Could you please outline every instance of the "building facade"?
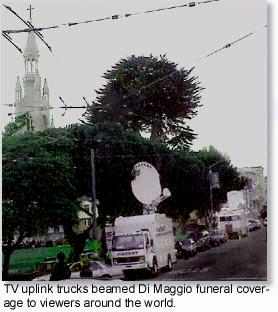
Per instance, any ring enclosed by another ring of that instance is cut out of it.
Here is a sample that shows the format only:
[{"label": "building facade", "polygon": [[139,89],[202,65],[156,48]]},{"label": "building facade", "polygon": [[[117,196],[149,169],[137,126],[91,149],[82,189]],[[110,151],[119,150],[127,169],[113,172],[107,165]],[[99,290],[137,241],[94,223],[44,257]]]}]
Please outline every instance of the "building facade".
[{"label": "building facade", "polygon": [[240,175],[248,179],[248,184],[246,190],[248,194],[248,199],[249,203],[248,204],[249,208],[253,210],[255,213],[259,213],[265,204],[266,200],[266,191],[267,193],[264,174],[264,168],[260,166],[256,167],[248,167],[240,168],[239,171]]}]

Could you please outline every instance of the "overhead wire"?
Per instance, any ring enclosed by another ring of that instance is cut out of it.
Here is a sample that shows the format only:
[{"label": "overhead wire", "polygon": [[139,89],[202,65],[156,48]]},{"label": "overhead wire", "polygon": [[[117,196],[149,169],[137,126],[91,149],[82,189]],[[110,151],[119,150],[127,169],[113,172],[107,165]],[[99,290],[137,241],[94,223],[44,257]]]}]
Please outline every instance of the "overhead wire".
[{"label": "overhead wire", "polygon": [[[238,38],[237,39],[225,44],[225,45],[220,48],[214,50],[208,53],[204,56],[200,57],[197,62],[193,65],[191,67],[188,71],[190,71],[194,69],[198,64],[202,60],[214,55],[226,49],[230,48],[234,45],[258,33],[258,31],[253,31],[255,32],[250,32]],[[159,78],[150,83],[145,85],[139,89],[139,93],[143,90],[152,86],[157,83],[169,78],[170,77],[176,73],[176,70]],[[267,25],[262,26],[267,29],[268,25]]]},{"label": "overhead wire", "polygon": [[[36,29],[35,28],[30,21],[27,21],[23,18],[14,10],[9,6],[5,5],[3,5],[6,9],[18,18],[28,27],[29,31],[33,31],[36,36],[44,43],[50,52],[52,52],[52,48],[51,47],[44,39],[42,33],[41,33]],[[16,46],[18,50],[22,53],[21,49],[14,44],[16,43],[13,43],[12,39],[10,36],[10,40],[4,36],[5,33],[6,37],[9,33],[9,32],[4,30],[3,32],[2,30],[2,35],[8,40],[15,46]]]},{"label": "overhead wire", "polygon": [[[210,0],[206,1],[193,1],[177,5],[160,8],[155,9],[123,14],[116,14],[102,18],[95,19],[78,22],[73,22],[65,23],[58,25],[51,26],[45,27],[36,27],[29,21],[27,21],[23,18],[10,6],[3,4],[4,7],[10,12],[22,21],[28,28],[21,30],[2,30],[2,36],[7,40],[22,54],[23,52],[21,48],[13,41],[9,34],[13,34],[25,32],[29,32],[33,31],[40,40],[47,46],[48,50],[52,53],[52,49],[50,45],[45,41],[41,32],[42,31],[52,29],[56,29],[63,26],[67,26],[69,27],[81,24],[103,21],[108,20],[117,20],[123,18],[127,18],[127,17],[140,15],[176,9],[180,8],[189,7],[189,8],[204,4],[222,1],[220,0]],[[63,116],[64,116],[67,109],[66,107]]]},{"label": "overhead wire", "polygon": [[[222,1],[220,0],[209,0],[205,1],[194,1],[178,5],[155,9],[123,14],[117,14],[107,17],[97,19],[78,22],[74,22],[66,23],[58,25],[46,27],[34,27],[31,22],[27,22],[16,13],[11,7],[4,5],[7,9],[19,18],[29,28],[21,30],[8,30],[2,31],[2,35],[8,40],[22,53],[22,50],[14,43],[8,33],[14,33],[27,32],[34,31],[39,38],[46,44],[50,51],[52,51],[51,47],[42,39],[43,35],[39,32],[44,30],[57,28],[61,26],[69,26],[69,27],[81,24],[94,22],[108,20],[110,19],[115,20],[122,18],[138,15],[151,13],[169,10],[186,7],[194,7],[198,5]],[[218,53],[251,36],[256,34],[256,32],[251,32],[231,42],[226,44],[222,47],[214,50],[199,59],[200,60],[207,58]],[[142,90],[146,89],[170,77],[176,73],[176,70],[166,75],[153,81],[150,83],[143,86],[137,91],[138,95],[140,94]],[[86,103],[86,106],[69,106],[65,103],[61,97],[59,97],[60,101],[65,105],[56,108],[50,107],[47,109],[57,109],[62,108],[66,111],[61,115],[64,116],[67,109],[76,108],[88,108],[89,104],[84,96],[83,99]],[[196,65],[195,63],[188,71],[190,71],[194,69]],[[133,94],[127,97],[134,96]],[[267,27],[267,25],[264,26]]]},{"label": "overhead wire", "polygon": [[106,21],[109,20],[113,21],[130,17],[135,16],[146,14],[159,12],[176,9],[187,7],[190,8],[195,7],[199,5],[208,4],[221,1],[222,0],[208,0],[206,1],[193,1],[177,5],[153,9],[151,10],[147,10],[136,12],[121,14],[116,14],[109,16],[100,18],[81,21],[75,22],[69,22],[50,26],[42,27],[34,27],[33,26],[31,30],[29,26],[10,6],[2,5],[6,8],[21,19],[28,27],[27,29],[11,30],[4,30],[5,33],[13,33],[13,34],[25,32],[36,31],[43,31],[53,29],[57,29],[61,27],[69,27],[96,22]]},{"label": "overhead wire", "polygon": [[[227,43],[223,46],[220,48],[215,49],[210,52],[199,58],[199,61],[192,65],[190,69],[186,71],[190,71],[192,70],[197,66],[199,62],[221,52],[226,49],[230,48],[235,45],[244,40],[258,33],[258,31],[253,31],[255,32],[250,32],[232,41]],[[175,70],[143,86],[137,91],[135,95],[140,95],[141,92],[146,89],[151,87],[157,83],[158,83],[167,79],[172,76],[176,73],[176,70]],[[65,103],[64,99],[60,96],[59,95],[59,99],[64,105],[65,106],[55,107],[57,108],[52,107],[49,109],[57,109],[61,108],[65,109],[66,112],[67,109],[76,108],[88,108],[89,104],[85,97],[82,97],[86,104],[86,106],[70,106]],[[134,94],[130,94],[124,99],[126,99],[130,98],[134,96]],[[267,28],[269,26],[264,24],[263,28]],[[80,119],[79,120],[84,123],[85,122]],[[258,28],[261,29],[262,27]],[[65,112],[63,115],[64,116]],[[83,113],[82,116],[84,115]]]},{"label": "overhead wire", "polygon": [[13,40],[6,32],[2,31],[2,36],[14,46],[21,54],[23,53],[22,50]]}]

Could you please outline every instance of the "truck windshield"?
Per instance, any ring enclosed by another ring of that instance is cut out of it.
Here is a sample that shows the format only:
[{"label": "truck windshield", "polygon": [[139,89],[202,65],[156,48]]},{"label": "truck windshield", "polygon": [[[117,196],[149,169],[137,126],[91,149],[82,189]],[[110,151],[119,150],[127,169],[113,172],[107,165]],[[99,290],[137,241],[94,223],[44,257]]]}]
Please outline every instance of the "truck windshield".
[{"label": "truck windshield", "polygon": [[234,215],[232,216],[226,216],[220,217],[220,222],[231,221],[236,221],[240,220],[240,216],[238,215]]},{"label": "truck windshield", "polygon": [[133,235],[129,235],[119,236],[115,236],[113,240],[112,250],[117,251],[127,250],[136,249],[144,249],[144,238],[142,234],[138,234]]}]

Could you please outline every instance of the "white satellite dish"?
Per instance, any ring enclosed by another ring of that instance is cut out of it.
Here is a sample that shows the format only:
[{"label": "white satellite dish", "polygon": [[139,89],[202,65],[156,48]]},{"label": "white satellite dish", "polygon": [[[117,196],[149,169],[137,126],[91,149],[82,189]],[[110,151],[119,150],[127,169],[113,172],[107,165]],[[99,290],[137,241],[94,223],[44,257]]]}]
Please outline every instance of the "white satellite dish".
[{"label": "white satellite dish", "polygon": [[142,204],[149,205],[161,195],[161,188],[159,174],[155,168],[150,164],[146,162],[140,162],[135,164],[132,171],[133,176],[133,180],[131,182],[132,191],[137,200],[141,202]]}]

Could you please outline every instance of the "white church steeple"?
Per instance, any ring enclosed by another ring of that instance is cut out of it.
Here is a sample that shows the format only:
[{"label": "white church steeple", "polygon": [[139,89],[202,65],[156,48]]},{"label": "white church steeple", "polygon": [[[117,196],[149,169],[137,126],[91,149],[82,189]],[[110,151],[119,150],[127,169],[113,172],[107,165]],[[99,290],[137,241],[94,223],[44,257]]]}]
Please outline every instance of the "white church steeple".
[{"label": "white church steeple", "polygon": [[38,73],[38,66],[39,56],[39,52],[35,36],[34,31],[33,33],[32,31],[28,33],[28,37],[26,46],[24,51],[25,67],[25,74],[33,74]]},{"label": "white church steeple", "polygon": [[[49,96],[49,89],[45,78],[43,88],[41,88],[41,77],[39,73],[39,58],[40,56],[36,38],[36,34],[32,31],[28,32],[26,46],[23,53],[25,68],[25,73],[23,81],[24,96],[23,94],[19,77],[17,77],[15,95],[16,117],[26,113],[31,121],[32,127],[26,127],[25,131],[33,130],[34,131],[42,131],[50,127]],[[31,10],[34,9],[30,6],[28,10],[30,10],[30,23],[32,20]]]}]

